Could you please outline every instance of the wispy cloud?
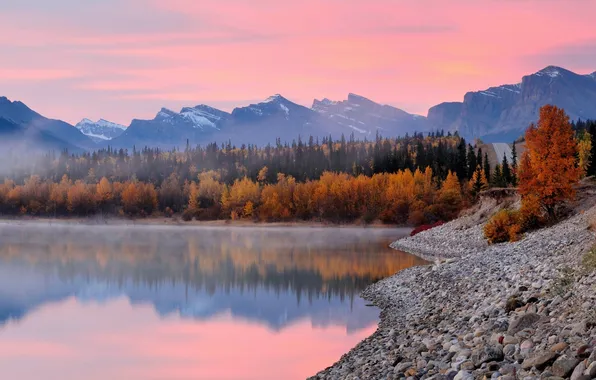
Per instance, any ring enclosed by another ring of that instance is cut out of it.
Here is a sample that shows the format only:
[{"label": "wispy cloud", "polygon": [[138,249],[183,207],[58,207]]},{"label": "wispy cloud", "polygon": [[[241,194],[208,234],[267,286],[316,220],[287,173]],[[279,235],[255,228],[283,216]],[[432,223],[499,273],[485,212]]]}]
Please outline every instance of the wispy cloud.
[{"label": "wispy cloud", "polygon": [[559,64],[575,70],[590,70],[596,60],[596,30],[593,26],[596,2],[579,0],[566,2],[537,0],[515,1],[424,0],[416,1],[386,0],[287,0],[93,0],[22,0],[0,2],[0,81],[4,95],[22,100],[43,113],[75,122],[84,117],[103,117],[125,124],[133,118],[152,117],[161,106],[176,108],[191,104],[202,103],[231,107],[278,92],[305,105],[310,105],[314,97],[344,98],[348,92],[363,93],[378,101],[404,107],[410,112],[425,113],[427,108],[441,101],[460,100],[466,91],[519,80],[521,76],[549,64]]},{"label": "wispy cloud", "polygon": [[81,73],[66,69],[51,69],[35,68],[31,69],[23,68],[6,68],[0,67],[0,83],[10,83],[35,82],[52,81],[80,77]]}]

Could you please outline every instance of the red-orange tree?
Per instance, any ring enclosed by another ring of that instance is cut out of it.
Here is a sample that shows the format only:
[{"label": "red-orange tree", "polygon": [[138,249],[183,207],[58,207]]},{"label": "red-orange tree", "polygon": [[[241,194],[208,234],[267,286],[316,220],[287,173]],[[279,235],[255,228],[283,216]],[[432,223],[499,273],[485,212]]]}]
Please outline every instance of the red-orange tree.
[{"label": "red-orange tree", "polygon": [[519,192],[522,197],[522,201],[530,199],[537,201],[551,220],[555,218],[557,208],[564,202],[574,198],[575,192],[573,185],[578,182],[580,175],[580,169],[576,164],[577,146],[569,119],[564,110],[551,105],[541,107],[539,120],[537,125],[532,124],[526,132],[526,149],[520,165]]}]

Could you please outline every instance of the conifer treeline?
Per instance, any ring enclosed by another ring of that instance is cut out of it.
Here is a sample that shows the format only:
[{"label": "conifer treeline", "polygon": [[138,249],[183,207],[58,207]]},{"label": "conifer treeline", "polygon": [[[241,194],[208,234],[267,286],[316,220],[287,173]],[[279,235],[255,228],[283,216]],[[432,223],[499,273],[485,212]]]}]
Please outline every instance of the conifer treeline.
[{"label": "conifer treeline", "polygon": [[473,158],[474,164],[482,165],[482,154],[470,154],[475,151],[459,136],[438,132],[424,136],[420,134],[394,139],[377,137],[374,141],[355,141],[353,137],[339,140],[323,139],[321,144],[311,137],[307,143],[279,144],[265,147],[221,145],[211,144],[205,147],[187,148],[183,151],[163,151],[152,149],[125,151],[108,149],[80,155],[50,154],[25,166],[14,169],[10,177],[0,187],[0,212],[7,214],[55,215],[87,215],[98,213],[145,216],[157,213],[168,215],[183,213],[185,219],[245,218],[267,221],[302,219],[341,222],[382,220],[387,223],[407,223],[418,224],[453,218],[465,202],[468,186],[460,186],[474,176],[469,159]]},{"label": "conifer treeline", "polygon": [[[413,171],[430,167],[437,178],[445,179],[449,171],[455,172],[461,180],[471,179],[476,167],[476,157],[468,163],[473,148],[457,135],[435,132],[427,135],[417,134],[400,138],[383,138],[378,135],[374,141],[356,141],[353,135],[348,139],[333,140],[325,137],[321,142],[311,136],[306,143],[300,139],[290,144],[278,144],[261,148],[251,145],[237,147],[229,143],[220,145],[214,143],[206,146],[188,147],[182,151],[164,151],[149,148],[128,150],[114,150],[110,148],[79,155],[59,154],[51,153],[39,160],[19,165],[20,159],[14,162],[9,177],[20,184],[31,175],[38,175],[59,182],[64,174],[74,181],[81,180],[92,182],[104,177],[114,181],[125,181],[133,178],[159,186],[172,173],[176,173],[181,180],[195,181],[198,173],[213,170],[220,174],[222,182],[230,185],[237,179],[246,177],[256,181],[259,171],[265,166],[269,168],[267,182],[275,182],[277,173],[290,175],[300,182],[319,178],[323,172],[328,171],[370,176],[377,173],[392,173],[406,169]],[[480,153],[478,160],[481,165],[483,161]]]}]

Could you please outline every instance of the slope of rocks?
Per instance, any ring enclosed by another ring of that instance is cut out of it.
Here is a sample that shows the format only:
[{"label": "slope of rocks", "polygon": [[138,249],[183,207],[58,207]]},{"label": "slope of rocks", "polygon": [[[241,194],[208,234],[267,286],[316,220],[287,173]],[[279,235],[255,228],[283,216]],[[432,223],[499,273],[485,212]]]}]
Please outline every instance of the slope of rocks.
[{"label": "slope of rocks", "polygon": [[581,257],[594,245],[594,234],[588,227],[596,218],[596,206],[587,209],[552,227],[529,233],[519,242],[488,246],[482,237],[482,224],[472,225],[458,220],[394,243],[392,247],[436,259],[434,265],[410,268],[370,286],[362,295],[381,308],[381,321],[377,331],[330,367],[313,377],[317,379],[569,379],[575,380],[596,378],[596,273],[581,266]]}]

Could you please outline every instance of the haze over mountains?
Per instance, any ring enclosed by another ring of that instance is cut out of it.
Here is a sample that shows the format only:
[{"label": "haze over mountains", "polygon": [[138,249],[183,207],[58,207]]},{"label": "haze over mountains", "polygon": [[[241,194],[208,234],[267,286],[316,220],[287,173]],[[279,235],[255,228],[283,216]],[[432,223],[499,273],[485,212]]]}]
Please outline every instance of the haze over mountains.
[{"label": "haze over mountains", "polygon": [[102,119],[97,122],[85,119],[74,127],[62,121],[45,118],[18,101],[11,102],[6,98],[0,98],[0,136],[13,147],[37,147],[41,149],[68,149],[72,151],[89,150],[110,146],[115,148],[152,147],[168,148],[215,142],[231,141],[235,144],[253,144],[264,145],[278,141],[287,142],[301,138],[332,136],[337,138],[354,134],[355,138],[374,138],[377,133],[390,137],[441,129],[458,133],[469,139],[477,137],[487,142],[509,142],[521,135],[530,123],[537,120],[540,107],[545,104],[553,104],[565,109],[572,119],[596,119],[596,73],[581,75],[559,67],[549,66],[537,72],[523,77],[520,83],[503,85],[466,93],[462,102],[447,102],[431,107],[427,116],[415,115],[395,107],[380,104],[356,94],[349,94],[346,100],[315,99],[311,108],[297,104],[278,94],[258,103],[235,109],[230,113],[205,105],[181,108],[180,112],[162,108],[152,120],[133,120],[128,128]]}]

